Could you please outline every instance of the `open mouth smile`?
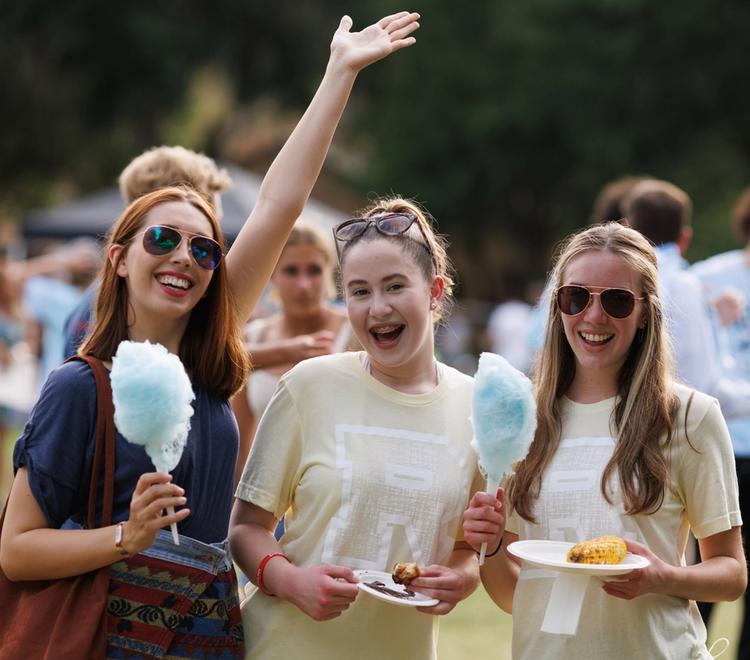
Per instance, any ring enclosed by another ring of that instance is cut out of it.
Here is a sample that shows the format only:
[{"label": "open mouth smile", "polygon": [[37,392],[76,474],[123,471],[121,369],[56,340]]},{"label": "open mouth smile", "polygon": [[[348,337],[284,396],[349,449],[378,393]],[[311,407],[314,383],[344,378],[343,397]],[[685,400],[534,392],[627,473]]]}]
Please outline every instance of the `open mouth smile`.
[{"label": "open mouth smile", "polygon": [[191,279],[175,274],[160,274],[155,277],[157,281],[168,294],[179,297],[184,296],[194,285]]},{"label": "open mouth smile", "polygon": [[370,328],[369,332],[374,339],[377,345],[381,347],[389,347],[395,344],[405,328],[404,324],[386,324]]},{"label": "open mouth smile", "polygon": [[585,343],[594,346],[600,346],[605,344],[612,340],[615,334],[609,333],[594,333],[579,332],[578,335],[582,338]]}]

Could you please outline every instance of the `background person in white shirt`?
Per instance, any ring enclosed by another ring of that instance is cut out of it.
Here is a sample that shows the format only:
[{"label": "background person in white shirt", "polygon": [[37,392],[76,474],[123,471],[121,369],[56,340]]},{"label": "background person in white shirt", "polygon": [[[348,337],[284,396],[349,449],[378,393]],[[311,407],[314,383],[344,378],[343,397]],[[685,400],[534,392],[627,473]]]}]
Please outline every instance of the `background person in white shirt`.
[{"label": "background person in white shirt", "polygon": [[726,371],[720,358],[709,302],[700,279],[691,271],[682,255],[686,252],[692,238],[691,218],[693,206],[688,195],[678,187],[666,181],[650,179],[636,185],[624,201],[624,209],[628,224],[642,234],[654,245],[659,271],[660,293],[664,307],[666,329],[672,341],[677,375],[680,380],[691,387],[716,397],[726,418],[750,414],[750,383],[745,378],[731,377]]}]

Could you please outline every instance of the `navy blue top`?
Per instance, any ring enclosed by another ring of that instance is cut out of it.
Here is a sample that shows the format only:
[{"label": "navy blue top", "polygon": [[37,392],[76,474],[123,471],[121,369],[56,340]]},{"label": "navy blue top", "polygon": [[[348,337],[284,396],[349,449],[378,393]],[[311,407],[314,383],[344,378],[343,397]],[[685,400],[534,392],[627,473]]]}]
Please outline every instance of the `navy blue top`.
[{"label": "navy blue top", "polygon": [[[14,471],[23,465],[27,468],[31,490],[51,526],[59,529],[68,518],[85,524],[96,428],[96,390],[94,377],[87,363],[76,361],[64,364],[51,373],[15,447],[13,457]],[[207,543],[219,542],[227,538],[229,517],[233,499],[233,480],[239,440],[237,425],[228,401],[201,388],[194,388],[196,398],[192,403],[194,413],[186,445],[180,461],[172,473],[174,483],[184,488],[191,515],[177,525],[180,533]],[[116,432],[116,447],[113,522],[124,521],[129,517],[130,500],[140,474],[154,471],[154,466],[142,446],[132,444]],[[101,517],[97,507],[97,525]]]}]

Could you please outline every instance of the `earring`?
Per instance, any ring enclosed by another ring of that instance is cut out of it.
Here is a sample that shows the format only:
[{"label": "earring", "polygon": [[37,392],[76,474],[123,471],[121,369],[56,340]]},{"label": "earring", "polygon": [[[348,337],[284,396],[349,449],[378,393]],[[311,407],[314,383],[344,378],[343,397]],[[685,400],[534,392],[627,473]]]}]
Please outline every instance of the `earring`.
[{"label": "earring", "polygon": [[433,300],[430,304],[430,308],[431,310],[435,310],[437,306],[436,302]]}]

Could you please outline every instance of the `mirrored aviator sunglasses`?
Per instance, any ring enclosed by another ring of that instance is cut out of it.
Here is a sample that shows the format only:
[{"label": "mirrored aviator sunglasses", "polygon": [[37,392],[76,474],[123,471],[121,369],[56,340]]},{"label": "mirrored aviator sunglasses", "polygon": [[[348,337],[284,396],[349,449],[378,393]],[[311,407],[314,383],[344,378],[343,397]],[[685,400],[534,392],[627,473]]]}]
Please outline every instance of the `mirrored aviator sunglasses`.
[{"label": "mirrored aviator sunglasses", "polygon": [[[143,246],[146,252],[155,256],[164,256],[174,251],[179,245],[183,238],[183,233],[171,227],[161,226],[150,226],[143,232]],[[207,270],[216,270],[223,255],[220,244],[211,238],[200,235],[189,235],[188,240],[189,249],[192,257],[198,266]]]},{"label": "mirrored aviator sunglasses", "polygon": [[567,285],[559,288],[556,293],[557,305],[562,313],[569,316],[576,316],[584,312],[590,304],[593,296],[599,296],[601,305],[606,314],[615,319],[625,319],[633,312],[636,300],[644,300],[645,297],[636,297],[630,290],[615,288],[603,288],[598,291],[594,291],[587,287],[576,285]]}]

